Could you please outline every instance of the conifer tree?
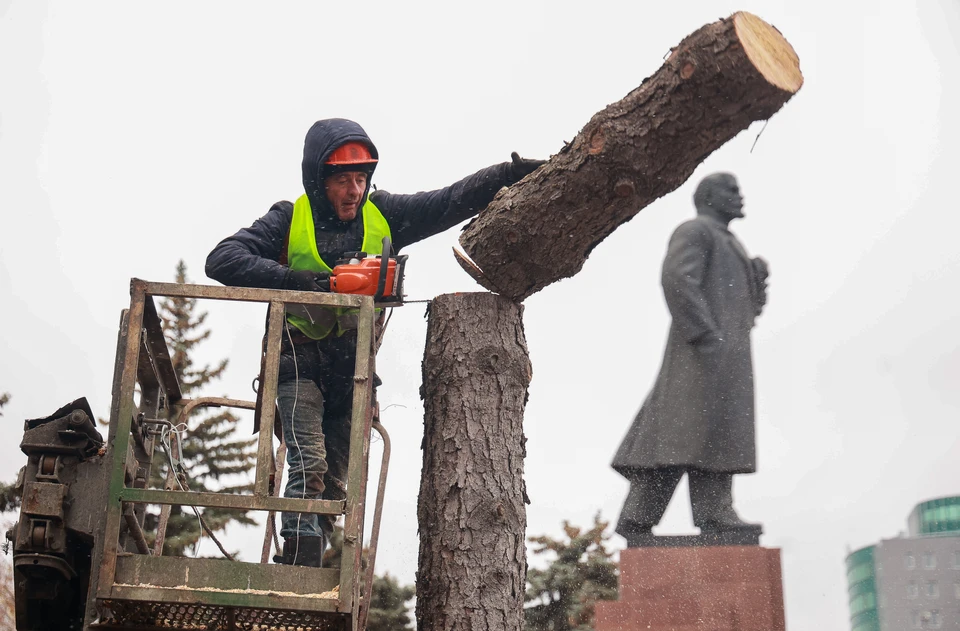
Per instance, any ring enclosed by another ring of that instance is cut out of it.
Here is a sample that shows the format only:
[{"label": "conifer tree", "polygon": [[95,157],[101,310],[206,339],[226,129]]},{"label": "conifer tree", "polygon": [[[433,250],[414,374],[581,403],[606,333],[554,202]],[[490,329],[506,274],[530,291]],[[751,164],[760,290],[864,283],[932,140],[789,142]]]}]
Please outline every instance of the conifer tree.
[{"label": "conifer tree", "polygon": [[0,513],[12,511],[19,509],[20,505],[20,496],[15,487],[16,483],[12,483],[0,482]]},{"label": "conifer tree", "polygon": [[410,613],[407,604],[416,594],[415,587],[408,585],[400,585],[396,578],[387,573],[382,576],[374,576],[370,608],[367,619],[366,631],[401,631],[407,629],[412,629]]},{"label": "conifer tree", "polygon": [[[413,585],[400,585],[398,581],[387,572],[383,575],[373,575],[372,593],[366,627],[366,631],[396,631],[413,630],[412,621],[407,604],[417,594]],[[343,529],[336,525],[329,539],[329,545],[323,557],[323,568],[339,568],[342,556]],[[367,556],[368,548],[363,548],[363,567],[367,568]]]},{"label": "conifer tree", "polygon": [[[0,481],[0,513],[14,510],[19,508],[20,504],[20,499],[14,490],[15,482],[8,484]],[[0,410],[10,399],[9,393],[0,394]],[[4,415],[0,412],[0,418]]]},{"label": "conifer tree", "polygon": [[324,553],[322,559],[322,566],[330,568],[339,568],[341,563],[343,538],[343,530],[341,526],[335,525],[333,530],[328,539],[327,544],[327,548]]},{"label": "conifer tree", "polygon": [[601,521],[597,513],[592,529],[585,531],[564,521],[563,527],[567,540],[554,539],[547,536],[532,537],[528,540],[538,546],[533,551],[534,555],[553,554],[554,558],[546,569],[529,569],[527,576],[528,584],[525,601],[532,604],[525,608],[525,631],[587,631],[593,629],[595,603],[600,600],[613,600],[617,598],[618,568],[606,546],[611,535],[605,533],[610,522]]},{"label": "conifer tree", "polygon": [[[239,438],[236,431],[239,418],[228,409],[216,412],[195,414],[187,422],[187,430],[181,433],[183,462],[186,473],[186,484],[190,491],[211,491],[235,493],[252,491],[252,483],[249,474],[256,465],[256,438]],[[221,378],[229,361],[224,359],[215,366],[196,364],[194,357],[196,347],[210,336],[211,330],[204,327],[208,312],[196,312],[196,299],[169,297],[161,301],[159,309],[164,333],[171,355],[171,359],[184,396],[198,395],[202,389]],[[195,549],[200,537],[201,526],[197,517],[190,508],[174,506],[168,524],[164,545],[164,555],[183,555],[187,548]],[[246,525],[257,523],[243,511],[208,507],[200,510],[204,520],[212,532],[222,531],[230,522]],[[153,486],[162,486],[169,466],[166,453],[159,449],[154,456]],[[181,260],[176,267],[176,283],[188,283],[185,263]]]}]

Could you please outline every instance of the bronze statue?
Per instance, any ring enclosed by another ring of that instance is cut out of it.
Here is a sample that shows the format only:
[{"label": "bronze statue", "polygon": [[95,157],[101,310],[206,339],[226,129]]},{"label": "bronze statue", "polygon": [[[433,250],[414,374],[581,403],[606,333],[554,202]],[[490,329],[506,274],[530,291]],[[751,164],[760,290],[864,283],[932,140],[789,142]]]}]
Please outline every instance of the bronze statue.
[{"label": "bronze statue", "polygon": [[688,475],[694,524],[705,534],[735,533],[759,539],[760,525],[743,522],[733,509],[732,488],[733,474],[755,472],[754,385],[749,334],[766,301],[767,264],[760,258],[750,258],[727,224],[742,216],[743,199],[734,175],[718,172],[703,179],[693,195],[698,217],[681,224],[672,235],[662,270],[662,284],[672,320],[663,363],[657,381],[616,453],[612,467],[630,481],[630,489],[616,528],[630,545],[648,545],[652,526],[658,524],[683,473]]}]

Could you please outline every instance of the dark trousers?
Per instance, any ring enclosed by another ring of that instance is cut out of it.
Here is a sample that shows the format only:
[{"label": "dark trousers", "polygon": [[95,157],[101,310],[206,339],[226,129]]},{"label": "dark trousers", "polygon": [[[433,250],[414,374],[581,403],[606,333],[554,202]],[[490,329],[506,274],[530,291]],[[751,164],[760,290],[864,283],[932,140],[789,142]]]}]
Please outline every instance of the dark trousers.
[{"label": "dark trousers", "polygon": [[617,524],[616,532],[622,535],[648,531],[660,521],[678,484],[684,473],[688,473],[691,506],[694,524],[698,526],[737,518],[732,505],[732,488],[733,474],[707,471],[679,466],[633,470],[628,477],[630,481],[630,489]]},{"label": "dark trousers", "polygon": [[[352,414],[353,380],[356,357],[356,334],[350,333],[318,342],[290,343],[292,337],[285,333],[281,352],[278,382],[278,404],[287,452],[288,476],[284,496],[302,499],[341,500],[345,498]],[[281,537],[289,537],[331,535],[336,516],[283,512],[281,518]]]}]

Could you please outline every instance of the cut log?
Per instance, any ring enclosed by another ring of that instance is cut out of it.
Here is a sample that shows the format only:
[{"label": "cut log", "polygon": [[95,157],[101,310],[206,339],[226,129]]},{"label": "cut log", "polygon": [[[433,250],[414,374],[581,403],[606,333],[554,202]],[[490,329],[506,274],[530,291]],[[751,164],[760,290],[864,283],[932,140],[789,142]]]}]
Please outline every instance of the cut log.
[{"label": "cut log", "polygon": [[578,273],[592,249],[623,223],[658,198],[678,188],[708,155],[756,121],[768,119],[803,85],[797,54],[779,31],[751,13],[742,12],[703,27],[684,39],[673,51],[663,66],[623,99],[596,114],[577,136],[546,164],[515,185],[501,191],[491,204],[464,229],[459,241],[477,268],[458,256],[458,262],[474,276],[482,272],[481,285],[519,302],[551,283]]},{"label": "cut log", "polygon": [[418,507],[420,545],[417,581],[416,615],[418,631],[469,629],[476,631],[520,631],[523,627],[523,603],[526,579],[524,456],[525,450],[522,423],[531,369],[521,318],[522,306],[503,297],[484,292],[438,296],[431,302],[424,359],[422,395],[425,411],[423,466]]}]

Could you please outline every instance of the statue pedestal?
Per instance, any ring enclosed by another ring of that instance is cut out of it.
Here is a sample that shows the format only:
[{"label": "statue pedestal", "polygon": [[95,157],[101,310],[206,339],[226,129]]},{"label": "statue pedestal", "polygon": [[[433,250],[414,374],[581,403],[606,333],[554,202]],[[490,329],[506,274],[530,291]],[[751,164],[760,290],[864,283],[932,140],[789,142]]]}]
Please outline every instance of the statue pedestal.
[{"label": "statue pedestal", "polygon": [[751,546],[699,546],[629,548],[620,553],[620,601],[596,603],[595,631],[784,631],[785,623],[780,558],[780,550]]}]

